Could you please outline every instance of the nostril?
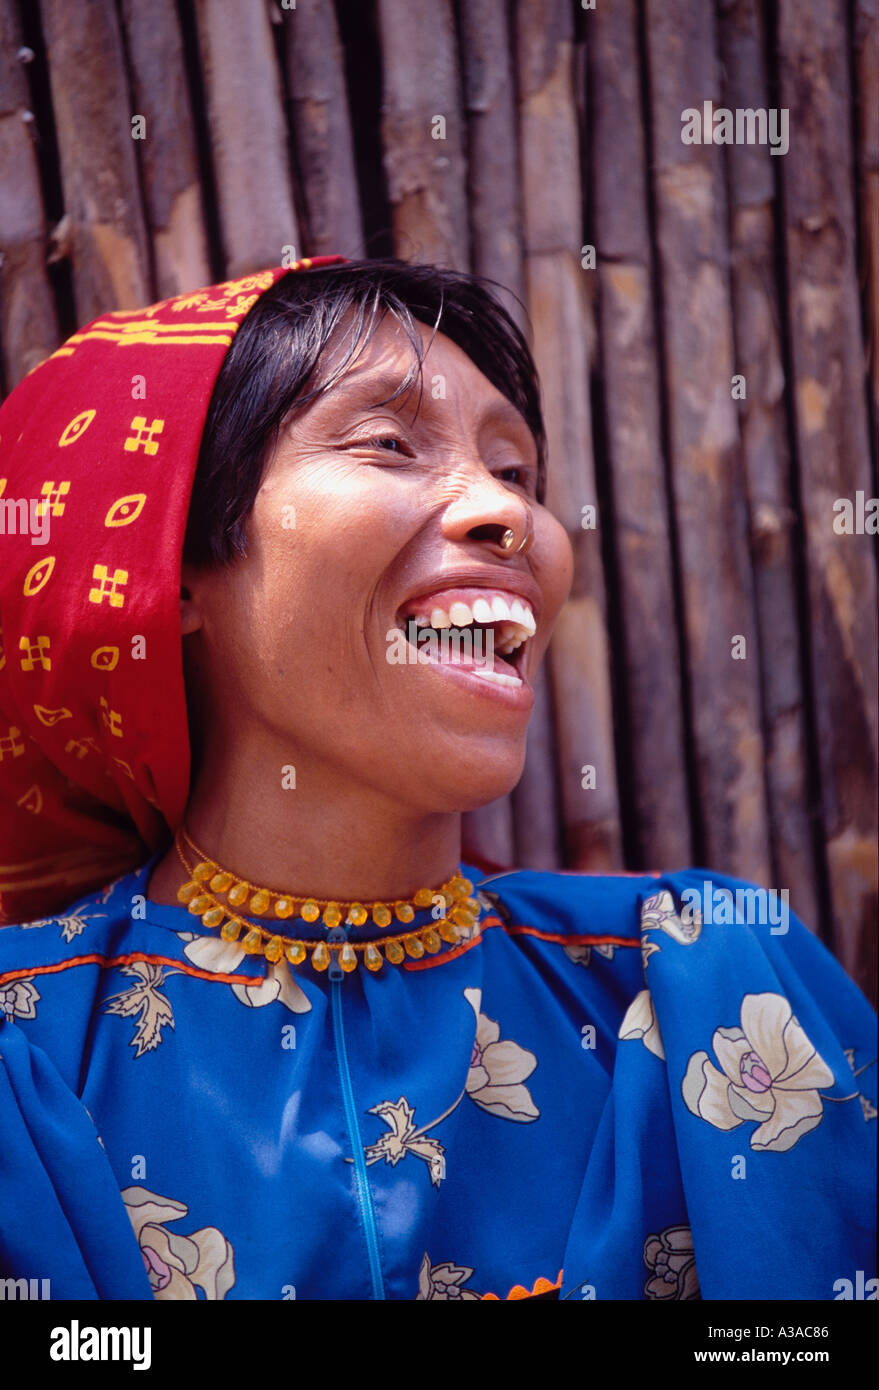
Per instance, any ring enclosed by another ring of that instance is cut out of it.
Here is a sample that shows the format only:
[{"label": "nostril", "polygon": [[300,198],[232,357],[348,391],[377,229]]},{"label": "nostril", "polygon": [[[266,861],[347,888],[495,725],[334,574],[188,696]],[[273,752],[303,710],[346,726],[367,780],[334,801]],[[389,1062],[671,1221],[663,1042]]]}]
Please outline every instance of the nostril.
[{"label": "nostril", "polygon": [[501,524],[491,523],[477,525],[468,531],[468,536],[475,540],[487,540],[500,545],[501,538],[507,528]]}]

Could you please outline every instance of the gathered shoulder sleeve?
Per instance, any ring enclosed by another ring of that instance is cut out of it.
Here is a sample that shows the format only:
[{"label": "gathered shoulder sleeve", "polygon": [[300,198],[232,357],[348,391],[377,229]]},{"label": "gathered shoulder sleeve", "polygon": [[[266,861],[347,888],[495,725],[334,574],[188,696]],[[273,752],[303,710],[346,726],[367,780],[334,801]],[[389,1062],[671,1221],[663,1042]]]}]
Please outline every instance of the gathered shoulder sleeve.
[{"label": "gathered shoulder sleeve", "polygon": [[89,1114],[44,1051],[29,1040],[20,1026],[7,1020],[0,1026],[0,1277],[36,1282],[39,1297],[57,1299],[152,1299],[152,1292],[136,1239],[109,1162]]},{"label": "gathered shoulder sleeve", "polygon": [[833,1299],[849,1297],[875,1274],[876,1018],[870,1005],[833,957],[776,895],[744,882],[697,869],[664,875],[636,894],[640,925],[641,977],[620,1018],[611,1094],[584,1183],[565,1262],[564,1297],[676,1299]]}]

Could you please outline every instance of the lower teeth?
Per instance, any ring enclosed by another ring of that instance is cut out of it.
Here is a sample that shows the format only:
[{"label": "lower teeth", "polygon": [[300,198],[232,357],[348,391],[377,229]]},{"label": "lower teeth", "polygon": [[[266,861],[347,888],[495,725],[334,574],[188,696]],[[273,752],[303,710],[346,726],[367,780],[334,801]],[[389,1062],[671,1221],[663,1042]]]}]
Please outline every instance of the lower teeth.
[{"label": "lower teeth", "polygon": [[473,667],[472,674],[481,678],[501,685],[512,686],[522,686],[522,679],[515,675],[506,675],[497,671]]}]

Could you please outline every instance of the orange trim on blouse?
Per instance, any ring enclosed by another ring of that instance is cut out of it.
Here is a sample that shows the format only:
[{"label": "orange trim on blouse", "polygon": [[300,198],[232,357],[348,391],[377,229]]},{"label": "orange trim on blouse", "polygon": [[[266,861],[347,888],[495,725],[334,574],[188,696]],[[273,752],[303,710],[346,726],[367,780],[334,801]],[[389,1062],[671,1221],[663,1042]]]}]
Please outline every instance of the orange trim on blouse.
[{"label": "orange trim on blouse", "polygon": [[260,985],[264,978],[231,973],[205,971],[174,959],[142,952],[134,952],[122,956],[110,957],[99,954],[92,954],[46,965],[22,968],[0,975],[0,985],[24,978],[30,979],[38,975],[57,973],[77,965],[92,964],[113,967],[140,961],[168,966],[181,973],[212,981],[231,984]]},{"label": "orange trim on blouse", "polygon": [[[164,965],[191,976],[223,983],[253,986],[266,978],[232,973],[206,971],[174,959],[142,952],[134,952],[123,956],[109,957],[95,953],[41,966],[25,967],[0,975],[0,986],[24,978],[32,978],[38,975],[57,973],[77,965],[98,964],[110,968],[139,961]],[[481,943],[482,933],[488,928],[499,927],[510,935],[527,935],[561,945],[609,945],[640,949],[640,940],[607,935],[570,934],[548,932],[526,925],[506,926],[498,916],[488,916],[482,920],[480,934],[438,956],[403,962],[405,968],[408,972],[434,968],[460,956]]]},{"label": "orange trim on blouse", "polygon": [[510,935],[527,935],[562,945],[610,945],[640,949],[640,940],[609,935],[570,934],[546,932],[526,925],[506,926],[498,916],[488,916],[482,920],[480,935],[440,955],[404,962],[404,968],[409,971],[428,969],[441,965],[463,954],[481,942],[483,932],[488,928],[499,927]]}]

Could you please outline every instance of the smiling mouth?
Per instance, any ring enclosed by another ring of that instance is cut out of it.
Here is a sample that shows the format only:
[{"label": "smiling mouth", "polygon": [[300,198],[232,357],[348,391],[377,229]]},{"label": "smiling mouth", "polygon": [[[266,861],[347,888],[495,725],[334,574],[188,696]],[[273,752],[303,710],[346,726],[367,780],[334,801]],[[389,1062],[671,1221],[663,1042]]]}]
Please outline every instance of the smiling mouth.
[{"label": "smiling mouth", "polygon": [[419,654],[419,659],[436,664],[453,666],[495,686],[522,687],[527,646],[536,629],[536,621],[529,603],[516,595],[498,589],[445,591],[408,602],[401,610],[398,621],[409,643]]}]

